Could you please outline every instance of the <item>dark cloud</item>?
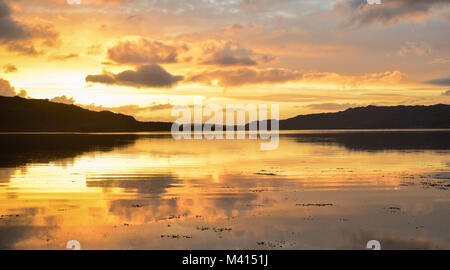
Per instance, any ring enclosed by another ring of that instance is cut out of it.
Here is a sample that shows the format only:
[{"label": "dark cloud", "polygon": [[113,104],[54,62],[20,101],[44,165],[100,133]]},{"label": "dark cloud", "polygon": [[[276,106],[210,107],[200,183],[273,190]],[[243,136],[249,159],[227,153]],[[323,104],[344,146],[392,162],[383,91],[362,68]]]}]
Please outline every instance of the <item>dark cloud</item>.
[{"label": "dark cloud", "polygon": [[36,49],[37,45],[49,47],[53,47],[58,45],[59,34],[52,25],[45,24],[31,25],[24,25],[14,20],[11,15],[11,10],[4,0],[0,0],[0,42],[10,51],[29,56],[35,56],[43,54],[43,51]]},{"label": "dark cloud", "polygon": [[189,50],[185,44],[177,45],[168,44],[163,42],[141,38],[136,41],[127,41],[121,42],[108,50],[108,58],[118,64],[130,64],[134,65],[164,63],[175,63],[179,61],[178,57],[181,52]]},{"label": "dark cloud", "polygon": [[0,0],[0,41],[8,41],[21,39],[25,38],[29,35],[21,24],[12,19],[11,14],[11,10],[4,0]]},{"label": "dark cloud", "polygon": [[109,85],[115,85],[130,86],[138,88],[146,87],[153,88],[166,87],[171,87],[183,80],[183,76],[175,76],[169,73],[164,69],[161,66],[154,64],[139,67],[135,70],[127,70],[117,74],[107,73],[102,74],[98,75],[90,75],[86,77],[86,82],[99,83]]},{"label": "dark cloud", "polygon": [[3,66],[3,69],[4,73],[16,73],[18,72],[18,68],[15,65],[11,64],[7,64]]},{"label": "dark cloud", "polygon": [[193,75],[188,78],[188,81],[197,82],[201,82],[211,84],[217,80],[219,85],[224,86],[237,86],[255,84],[268,84],[283,83],[302,79],[303,73],[294,70],[280,69],[265,69],[261,70],[249,68],[239,68],[241,69],[229,70],[221,70],[207,71]]},{"label": "dark cloud", "polygon": [[382,0],[382,5],[369,5],[366,0],[350,0],[348,1],[339,1],[334,6],[334,11],[340,14],[348,20],[347,23],[351,25],[360,25],[360,26],[378,22],[385,24],[393,24],[403,20],[413,20],[422,19],[430,14],[433,7],[449,5],[449,0]]},{"label": "dark cloud", "polygon": [[439,78],[427,81],[425,83],[434,85],[445,86],[450,86],[450,77],[445,77],[447,78]]},{"label": "dark cloud", "polygon": [[113,85],[117,83],[117,82],[114,77],[114,74],[101,74],[99,75],[88,75],[86,78],[86,82],[97,83],[109,85]]},{"label": "dark cloud", "polygon": [[115,76],[117,81],[127,85],[132,85],[138,87],[170,87],[183,79],[183,76],[176,76],[172,75],[165,70],[161,66],[154,64],[140,67],[135,71],[128,70],[120,73]]},{"label": "dark cloud", "polygon": [[252,51],[243,47],[238,45],[231,42],[228,42],[220,44],[208,44],[204,49],[204,53],[207,55],[201,61],[202,64],[210,65],[229,66],[255,66],[259,64],[263,64],[274,60],[276,58],[270,55],[259,55]]}]

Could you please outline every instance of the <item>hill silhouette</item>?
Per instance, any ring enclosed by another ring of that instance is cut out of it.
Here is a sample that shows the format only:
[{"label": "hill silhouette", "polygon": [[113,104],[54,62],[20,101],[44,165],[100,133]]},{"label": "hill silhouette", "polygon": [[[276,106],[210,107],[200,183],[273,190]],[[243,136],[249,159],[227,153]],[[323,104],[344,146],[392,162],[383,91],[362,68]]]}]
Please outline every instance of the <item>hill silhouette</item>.
[{"label": "hill silhouette", "polygon": [[[28,99],[17,97],[0,97],[0,132],[133,132],[156,131],[170,131],[173,123],[163,122],[141,122],[130,116],[107,111],[97,112],[84,109],[78,106],[52,102],[40,99]],[[439,104],[428,106],[372,106],[352,108],[341,112],[301,115],[288,119],[280,121],[280,130],[318,129],[417,129],[450,128],[450,105]]]},{"label": "hill silhouette", "polygon": [[340,112],[303,115],[280,121],[280,130],[310,129],[420,129],[443,128],[450,128],[450,105],[439,104],[428,106],[372,106],[352,108]]},{"label": "hill silhouette", "polygon": [[96,112],[84,109],[78,106],[52,102],[47,100],[35,99],[26,99],[18,97],[0,97],[0,131],[8,132],[128,132],[151,131],[170,131],[171,123],[157,122],[140,122],[131,116],[109,112],[109,111]]}]

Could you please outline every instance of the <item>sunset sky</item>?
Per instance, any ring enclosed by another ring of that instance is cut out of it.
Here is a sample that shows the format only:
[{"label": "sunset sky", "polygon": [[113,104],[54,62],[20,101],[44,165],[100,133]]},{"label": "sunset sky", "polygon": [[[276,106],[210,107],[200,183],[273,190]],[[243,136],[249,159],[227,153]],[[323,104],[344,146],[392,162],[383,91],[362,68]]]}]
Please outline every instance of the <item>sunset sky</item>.
[{"label": "sunset sky", "polygon": [[369,5],[363,0],[192,0],[188,1],[156,0],[0,0],[0,95],[50,99],[59,102],[79,104],[86,108],[97,110],[110,110],[135,116],[139,120],[173,120],[170,114],[173,104],[192,104],[194,96],[204,96],[204,103],[235,104],[280,104],[280,119],[300,114],[343,110],[350,107],[371,105],[450,104],[450,0],[382,0],[383,5]]}]

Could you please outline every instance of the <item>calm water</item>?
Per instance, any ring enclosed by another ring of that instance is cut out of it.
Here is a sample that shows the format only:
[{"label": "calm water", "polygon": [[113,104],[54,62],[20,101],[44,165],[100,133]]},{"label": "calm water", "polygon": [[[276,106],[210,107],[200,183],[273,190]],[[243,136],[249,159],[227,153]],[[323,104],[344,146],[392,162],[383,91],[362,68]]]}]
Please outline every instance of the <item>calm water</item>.
[{"label": "calm water", "polygon": [[186,140],[176,141],[164,134],[46,134],[0,134],[0,249],[64,249],[68,240],[79,240],[83,249],[364,249],[368,240],[379,240],[383,249],[450,249],[450,131],[355,131],[351,132],[327,131],[313,131],[282,133],[278,149],[274,151],[260,151],[260,142],[251,140],[231,141]]}]

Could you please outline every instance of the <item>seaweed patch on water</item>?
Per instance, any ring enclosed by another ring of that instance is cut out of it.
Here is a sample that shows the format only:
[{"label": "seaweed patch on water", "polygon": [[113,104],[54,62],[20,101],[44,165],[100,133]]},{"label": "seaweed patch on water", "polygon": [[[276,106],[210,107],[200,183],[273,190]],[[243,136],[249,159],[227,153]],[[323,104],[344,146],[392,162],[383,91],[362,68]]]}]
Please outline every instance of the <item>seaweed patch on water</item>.
[{"label": "seaweed patch on water", "polygon": [[400,211],[402,209],[399,207],[387,207],[383,209],[394,212]]},{"label": "seaweed patch on water", "polygon": [[274,249],[279,248],[286,248],[290,246],[292,246],[291,247],[295,245],[295,242],[289,242],[282,240],[277,240],[275,241],[258,241],[257,240],[256,245],[264,248]]},{"label": "seaweed patch on water", "polygon": [[277,173],[268,171],[263,169],[259,171],[253,174],[257,175],[273,176],[279,175]]},{"label": "seaweed patch on water", "polygon": [[215,227],[214,226],[213,231],[217,233],[227,232],[231,232],[232,230],[232,228],[219,228]]},{"label": "seaweed patch on water", "polygon": [[311,207],[320,207],[331,206],[335,206],[331,203],[306,203],[302,204],[296,204],[296,206]]},{"label": "seaweed patch on water", "polygon": [[191,239],[192,237],[193,236],[179,235],[161,235],[161,238],[179,239],[182,238],[187,239]]},{"label": "seaweed patch on water", "polygon": [[160,218],[156,219],[159,221],[164,220],[170,220],[181,219],[181,218],[186,216],[185,214],[183,215],[172,215],[165,217]]},{"label": "seaweed patch on water", "polygon": [[266,173],[262,172],[258,172],[254,174],[259,175],[271,176],[275,176],[278,174],[272,173],[268,173],[270,172]]},{"label": "seaweed patch on water", "polygon": [[413,186],[416,184],[413,182],[405,181],[403,182],[402,182],[398,185],[401,186]]},{"label": "seaweed patch on water", "polygon": [[450,187],[450,182],[446,181],[434,181],[428,180],[430,181],[422,181],[421,183],[422,187],[427,188],[433,188],[443,190],[448,190]]},{"label": "seaweed patch on water", "polygon": [[231,232],[232,230],[232,228],[220,227],[211,227],[213,228],[207,227],[196,227],[197,230],[202,231],[210,231],[210,230],[214,231],[214,232],[219,234],[223,232]]},{"label": "seaweed patch on water", "polygon": [[20,215],[16,214],[11,214],[7,215],[1,215],[0,218],[7,218],[16,217],[20,217]]},{"label": "seaweed patch on water", "polygon": [[258,193],[268,191],[267,189],[252,189],[249,191],[256,193]]}]

